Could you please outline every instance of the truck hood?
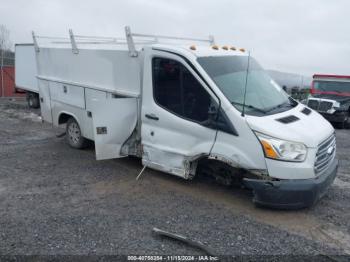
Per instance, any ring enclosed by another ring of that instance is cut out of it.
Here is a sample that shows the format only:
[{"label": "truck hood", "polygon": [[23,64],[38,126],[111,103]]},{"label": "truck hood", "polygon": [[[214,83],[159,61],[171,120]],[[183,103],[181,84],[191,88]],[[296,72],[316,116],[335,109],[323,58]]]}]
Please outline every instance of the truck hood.
[{"label": "truck hood", "polygon": [[[299,103],[296,107],[284,112],[272,115],[257,117],[259,116],[254,116],[246,115],[246,121],[252,130],[277,138],[285,140],[304,143],[308,148],[315,148],[323,141],[334,133],[334,129],[330,123],[326,120],[317,112]],[[307,115],[301,112],[305,107],[312,111]],[[289,122],[284,118],[294,116],[294,121]],[[286,124],[278,120],[280,119],[285,119]]]}]

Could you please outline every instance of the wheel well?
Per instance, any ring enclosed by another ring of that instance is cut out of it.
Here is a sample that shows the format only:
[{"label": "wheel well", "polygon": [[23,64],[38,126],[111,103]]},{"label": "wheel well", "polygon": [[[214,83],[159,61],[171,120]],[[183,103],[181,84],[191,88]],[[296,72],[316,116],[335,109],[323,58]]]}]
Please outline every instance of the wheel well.
[{"label": "wheel well", "polygon": [[219,183],[227,185],[234,184],[239,184],[243,178],[247,175],[247,171],[243,169],[234,167],[222,161],[214,159],[202,158],[197,161],[196,175],[206,176],[210,176],[215,178]]},{"label": "wheel well", "polygon": [[73,116],[65,113],[61,113],[63,114],[60,114],[58,121],[59,126],[61,124],[63,124],[67,123],[68,119],[72,117],[74,118]]},{"label": "wheel well", "polygon": [[30,97],[35,97],[39,98],[39,94],[34,92],[28,91],[26,91],[26,98],[28,99]]}]

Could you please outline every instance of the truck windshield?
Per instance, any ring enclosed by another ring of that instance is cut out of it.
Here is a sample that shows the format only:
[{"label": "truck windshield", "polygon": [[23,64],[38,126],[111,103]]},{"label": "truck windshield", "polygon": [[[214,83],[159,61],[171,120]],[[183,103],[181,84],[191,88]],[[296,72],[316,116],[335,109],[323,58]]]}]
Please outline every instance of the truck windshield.
[{"label": "truck windshield", "polygon": [[270,113],[274,113],[277,108],[279,112],[286,110],[283,108],[292,106],[291,102],[288,96],[283,90],[251,56],[249,59],[249,71],[247,76],[248,56],[216,56],[214,57],[201,57],[197,59],[199,63],[212,79],[227,98],[237,110],[242,111],[246,83],[247,81],[245,108],[245,113],[253,115],[258,115]]},{"label": "truck windshield", "polygon": [[313,86],[314,89],[320,92],[326,92],[345,93],[350,93],[350,82],[346,82],[328,81],[314,81]]}]

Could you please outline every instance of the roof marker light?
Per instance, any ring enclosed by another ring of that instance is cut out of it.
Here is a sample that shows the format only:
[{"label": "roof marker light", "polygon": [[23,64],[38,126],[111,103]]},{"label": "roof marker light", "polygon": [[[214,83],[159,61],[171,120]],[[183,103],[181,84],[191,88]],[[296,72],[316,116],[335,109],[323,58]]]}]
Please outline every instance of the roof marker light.
[{"label": "roof marker light", "polygon": [[196,46],[195,45],[191,45],[193,46],[190,46],[191,51],[192,50],[196,50]]},{"label": "roof marker light", "polygon": [[228,46],[223,46],[222,49],[225,50],[229,50]]},{"label": "roof marker light", "polygon": [[229,48],[232,50],[235,51],[237,50],[236,47],[233,46]]},{"label": "roof marker light", "polygon": [[245,52],[245,49],[243,48],[238,49],[242,52]]},{"label": "roof marker light", "polygon": [[217,50],[220,48],[216,45],[214,45],[213,44],[212,49]]}]

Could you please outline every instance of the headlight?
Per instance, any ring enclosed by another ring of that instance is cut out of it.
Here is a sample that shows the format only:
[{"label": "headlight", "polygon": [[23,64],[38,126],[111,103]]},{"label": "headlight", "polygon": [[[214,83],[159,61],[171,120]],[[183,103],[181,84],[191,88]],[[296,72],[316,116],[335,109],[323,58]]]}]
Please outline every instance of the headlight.
[{"label": "headlight", "polygon": [[305,160],[307,152],[307,148],[304,144],[295,142],[287,141],[268,136],[257,132],[255,132],[262,146],[264,151],[265,157],[279,160],[297,162],[301,162]]}]

